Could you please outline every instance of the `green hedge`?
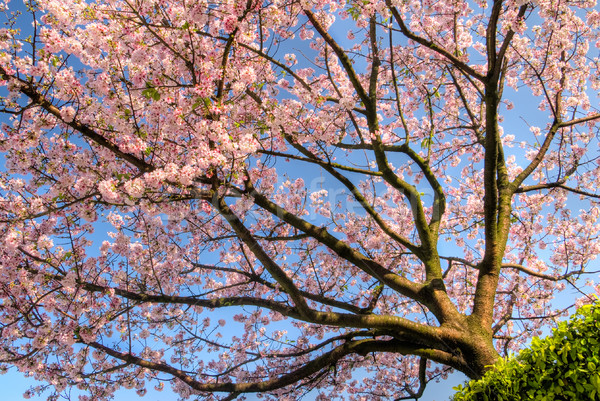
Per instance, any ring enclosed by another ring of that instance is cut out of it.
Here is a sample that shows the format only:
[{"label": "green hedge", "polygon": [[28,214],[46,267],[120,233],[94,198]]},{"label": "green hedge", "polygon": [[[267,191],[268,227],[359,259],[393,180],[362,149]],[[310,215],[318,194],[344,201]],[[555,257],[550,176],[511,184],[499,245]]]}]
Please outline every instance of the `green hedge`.
[{"label": "green hedge", "polygon": [[459,386],[454,389],[458,391],[453,397],[453,401],[467,401],[534,400],[538,401],[549,400],[600,400],[600,301],[592,305],[584,305],[568,321],[560,323],[551,336],[544,339],[533,338],[530,348],[522,350],[516,357],[500,360],[481,379],[468,382],[465,387]]}]

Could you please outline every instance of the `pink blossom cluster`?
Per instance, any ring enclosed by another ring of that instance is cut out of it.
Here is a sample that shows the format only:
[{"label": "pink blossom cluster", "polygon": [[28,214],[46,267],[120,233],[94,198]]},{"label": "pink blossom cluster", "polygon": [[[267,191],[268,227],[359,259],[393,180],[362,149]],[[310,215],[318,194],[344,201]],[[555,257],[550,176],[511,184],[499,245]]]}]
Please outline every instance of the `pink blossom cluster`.
[{"label": "pink blossom cluster", "polygon": [[[167,381],[180,398],[232,399],[247,391],[275,400],[294,400],[313,389],[316,399],[378,400],[408,397],[430,381],[445,377],[455,368],[473,376],[496,357],[516,351],[555,320],[600,294],[598,270],[600,201],[599,107],[596,91],[600,88],[600,14],[595,1],[434,1],[430,0],[200,1],[48,0],[31,5],[35,27],[15,29],[8,1],[0,2],[0,116],[0,150],[4,162],[0,175],[0,370],[10,365],[66,394],[74,387],[85,394],[80,399],[108,400],[122,387],[143,395],[151,386],[160,392]],[[44,391],[41,386],[25,394],[29,397]]]}]

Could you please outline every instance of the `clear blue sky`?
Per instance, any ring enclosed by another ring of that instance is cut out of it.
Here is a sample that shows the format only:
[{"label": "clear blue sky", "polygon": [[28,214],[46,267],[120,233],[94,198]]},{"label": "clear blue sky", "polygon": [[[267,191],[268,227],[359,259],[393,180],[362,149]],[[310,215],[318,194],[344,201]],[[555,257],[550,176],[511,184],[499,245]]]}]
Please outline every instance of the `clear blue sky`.
[{"label": "clear blue sky", "polygon": [[[38,385],[39,383],[32,379],[24,378],[22,374],[18,372],[10,372],[4,375],[0,375],[0,388],[2,388],[0,395],[0,401],[12,401],[21,400],[24,392],[32,385]],[[428,387],[421,401],[446,401],[453,393],[452,387],[462,383],[465,377],[460,373],[456,373],[446,380],[439,383],[431,383]],[[177,400],[177,396],[166,389],[162,392],[158,392],[152,389],[144,397],[140,397],[133,391],[119,391],[115,397],[115,401],[173,401]],[[33,397],[29,400],[38,401],[46,401],[46,397]],[[255,396],[249,395],[247,401],[257,401],[260,399]],[[302,401],[312,401],[311,397],[307,397]]]},{"label": "clear blue sky", "polygon": [[[40,384],[34,380],[25,378],[22,374],[13,370],[3,375],[0,375],[0,386],[3,390],[0,394],[0,401],[6,401],[21,400],[23,394],[30,386]],[[433,383],[429,385],[424,397],[420,399],[424,401],[443,401],[448,400],[449,396],[453,393],[452,387],[463,382],[465,379],[464,375],[458,373],[453,375],[447,380],[440,383]],[[173,401],[177,399],[176,395],[167,390],[160,392],[150,390],[147,395],[141,398],[136,395],[134,391],[122,391],[118,393],[115,398],[116,401],[134,401],[138,400],[153,401]],[[11,9],[15,9],[21,6],[20,0],[14,0],[10,4]],[[569,303],[569,295],[566,295],[561,299],[561,303]],[[532,102],[521,99],[523,105],[527,104],[533,106]],[[46,400],[46,397],[34,397],[33,400]],[[341,34],[339,38],[343,38],[342,43],[345,39],[345,34]],[[249,400],[257,400],[258,398],[250,396]],[[310,397],[306,397],[305,401],[311,401]],[[0,114],[0,119],[5,117]],[[521,108],[522,114],[525,110]]]}]

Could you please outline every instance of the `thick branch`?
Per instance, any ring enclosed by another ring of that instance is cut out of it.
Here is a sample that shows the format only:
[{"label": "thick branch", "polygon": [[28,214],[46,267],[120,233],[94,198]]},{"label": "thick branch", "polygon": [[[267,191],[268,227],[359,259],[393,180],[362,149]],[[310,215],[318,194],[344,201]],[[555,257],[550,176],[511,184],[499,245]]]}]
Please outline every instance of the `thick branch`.
[{"label": "thick branch", "polygon": [[515,190],[515,193],[523,193],[541,190],[546,189],[558,188],[574,193],[584,196],[593,198],[600,199],[600,195],[579,189],[570,187],[566,185],[564,185],[564,181],[558,181],[560,182],[549,183],[545,183],[534,185],[529,186],[521,187]]},{"label": "thick branch", "polygon": [[410,31],[396,7],[392,6],[391,0],[386,0],[386,4],[391,11],[400,28],[400,31],[408,38],[441,55],[449,61],[460,70],[478,80],[484,82],[485,77],[463,62],[449,52],[435,44],[435,43],[419,36]]},{"label": "thick branch", "polygon": [[411,281],[394,273],[358,252],[351,247],[345,242],[336,238],[332,235],[324,228],[316,226],[287,211],[276,204],[263,195],[251,189],[248,194],[253,197],[255,204],[273,214],[297,229],[308,234],[315,239],[329,248],[339,256],[348,261],[367,273],[375,277],[388,286],[393,289],[408,297],[423,302],[427,302],[419,293],[423,286]]},{"label": "thick branch", "polygon": [[[324,295],[315,294],[299,289],[300,294],[306,298],[317,302],[321,304],[330,306],[358,314],[368,313],[369,311],[354,305],[324,296]],[[258,283],[273,290],[277,290],[277,285],[262,278],[254,274],[239,270],[229,268],[213,266],[202,265],[191,262],[195,266],[209,270],[238,274],[248,277],[253,282]],[[265,238],[265,240],[269,240],[269,238]]]},{"label": "thick branch", "polygon": [[59,109],[55,106],[47,99],[30,83],[16,77],[8,75],[5,69],[0,66],[0,79],[17,81],[17,86],[20,92],[27,96],[34,104],[38,105],[51,114],[64,124],[72,128],[82,134],[82,136],[91,140],[98,145],[110,151],[116,156],[126,161],[135,166],[142,172],[149,172],[154,170],[154,167],[146,162],[142,159],[128,153],[121,151],[118,146],[110,142],[87,125],[81,123],[75,119],[69,122],[65,121],[62,117]]},{"label": "thick branch", "polygon": [[224,382],[214,382],[208,383],[197,381],[187,373],[162,362],[154,362],[135,356],[130,353],[120,352],[97,342],[86,343],[91,347],[99,350],[119,360],[155,371],[167,373],[181,380],[196,391],[205,392],[221,392],[244,393],[265,392],[285,387],[301,381],[335,364],[344,357],[351,354],[365,355],[375,352],[392,352],[402,354],[425,354],[433,360],[453,366],[459,367],[464,365],[465,361],[453,355],[440,351],[421,348],[412,344],[396,340],[362,339],[364,340],[349,341],[340,345],[292,371],[278,377],[260,382],[242,382],[238,383]]},{"label": "thick branch", "polygon": [[583,269],[572,271],[559,276],[554,276],[541,273],[537,272],[526,267],[522,265],[513,263],[502,264],[502,268],[511,268],[527,274],[531,276],[537,277],[545,280],[557,282],[568,278],[575,275],[588,274],[594,274],[600,271],[594,271],[588,272]]},{"label": "thick branch", "polygon": [[220,197],[216,200],[214,196],[206,200],[211,202],[213,205],[228,222],[237,235],[247,246],[274,278],[291,297],[301,314],[306,317],[310,316],[312,312],[308,306],[304,297],[300,294],[298,289],[292,279],[273,261],[256,240],[251,233],[227,205],[224,198]]},{"label": "thick branch", "polygon": [[559,128],[563,128],[572,126],[591,121],[595,120],[600,119],[600,113],[594,113],[596,114],[591,114],[587,116],[567,121],[561,121],[559,124]]},{"label": "thick branch", "polygon": [[511,184],[511,189],[513,193],[516,192],[517,188],[521,185],[526,178],[530,176],[533,172],[540,164],[543,160],[560,126],[560,121],[555,120],[553,124],[547,134],[544,141],[537,154],[526,168],[515,178]]},{"label": "thick branch", "polygon": [[304,12],[311,23],[328,45],[334,50],[347,74],[349,79],[360,98],[366,106],[369,102],[369,96],[361,84],[357,74],[352,66],[352,62],[346,53],[341,47],[321,25],[316,19],[315,15],[309,10],[304,9]]},{"label": "thick branch", "polygon": [[[323,312],[311,310],[308,317],[306,313],[300,313],[299,309],[271,300],[252,297],[227,297],[211,299],[203,299],[193,296],[157,295],[141,293],[80,281],[79,286],[86,291],[106,293],[112,290],[117,295],[130,300],[142,303],[160,303],[207,307],[212,309],[236,306],[255,306],[275,311],[285,316],[310,323],[341,327],[349,327],[390,330],[397,333],[403,333],[408,338],[427,340],[437,343],[439,339],[439,328],[426,326],[404,318],[388,315],[360,314],[354,314],[330,312]],[[65,276],[47,273],[46,278],[61,282]],[[28,267],[24,268],[33,274],[41,273],[36,269]],[[37,258],[22,250],[23,253],[43,263],[41,259]]]},{"label": "thick branch", "polygon": [[[391,238],[415,253],[419,253],[419,247],[411,242],[406,238],[393,231],[369,203],[363,195],[353,183],[346,177],[330,166],[322,162],[320,165],[347,188],[351,192],[355,199],[372,218],[381,229]],[[297,150],[305,155],[311,160],[320,160],[312,152],[294,142],[290,136],[286,135],[286,140]],[[378,175],[382,175],[382,173],[378,171]]]},{"label": "thick branch", "polygon": [[302,161],[318,165],[325,168],[326,167],[367,175],[376,176],[382,176],[381,172],[367,170],[343,165],[335,163],[329,161],[325,161],[315,158],[303,157],[296,155],[274,151],[267,150],[259,150],[259,152],[266,155],[270,155],[285,158]]},{"label": "thick branch", "polygon": [[[434,213],[429,223],[432,233],[437,231],[437,224],[445,212],[446,204],[445,195],[442,187],[437,178],[426,161],[418,155],[418,153],[411,149],[407,142],[401,145],[395,145],[379,144],[379,147],[386,152],[396,152],[403,153],[410,157],[420,168],[430,186],[434,191]],[[349,144],[339,143],[334,146],[343,149],[357,149],[374,150],[374,144]],[[377,172],[379,176],[383,176],[382,172]]]},{"label": "thick branch", "polygon": [[[557,282],[568,278],[575,275],[586,274],[594,274],[599,272],[597,271],[586,271],[583,269],[576,270],[559,276],[554,276],[537,272],[524,266],[520,264],[512,263],[505,263],[500,266],[504,269],[514,269],[529,275],[540,278],[545,280]],[[447,257],[441,256],[440,258],[445,260],[458,262],[466,266],[476,269],[480,269],[480,264],[475,263],[462,258],[454,257]]]}]

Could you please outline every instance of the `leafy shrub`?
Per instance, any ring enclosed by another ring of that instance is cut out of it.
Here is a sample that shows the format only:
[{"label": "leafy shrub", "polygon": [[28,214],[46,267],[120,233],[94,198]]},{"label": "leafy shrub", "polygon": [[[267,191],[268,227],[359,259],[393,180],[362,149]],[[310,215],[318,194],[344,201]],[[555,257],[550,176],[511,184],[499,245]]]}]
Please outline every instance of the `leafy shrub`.
[{"label": "leafy shrub", "polygon": [[560,323],[551,336],[543,339],[534,336],[530,348],[521,351],[517,356],[499,360],[481,379],[471,381],[464,386],[454,388],[459,391],[453,397],[453,401],[548,400],[600,400],[600,301],[592,305],[586,305],[578,309],[575,315],[568,321]]}]

